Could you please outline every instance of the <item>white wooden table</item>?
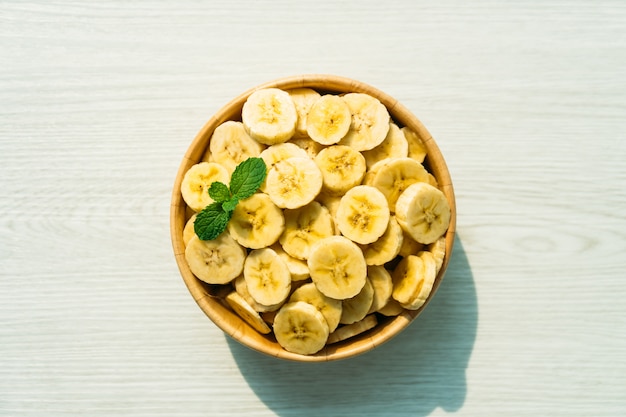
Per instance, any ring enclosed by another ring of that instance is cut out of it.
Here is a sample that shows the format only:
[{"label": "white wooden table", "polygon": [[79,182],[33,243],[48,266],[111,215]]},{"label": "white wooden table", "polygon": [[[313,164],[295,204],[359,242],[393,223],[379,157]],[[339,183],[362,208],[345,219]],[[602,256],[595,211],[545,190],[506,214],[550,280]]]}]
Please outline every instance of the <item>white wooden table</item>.
[{"label": "white wooden table", "polygon": [[[622,0],[581,1],[465,2],[388,1],[340,2],[321,0],[297,2],[210,1],[65,1],[0,1],[0,416],[415,416],[438,415],[489,416],[626,416],[626,3]],[[264,81],[301,73],[329,73],[359,79],[389,93],[411,109],[430,130],[445,155],[454,180],[458,209],[458,242],[446,278],[428,309],[401,335],[376,350],[350,360],[320,364],[282,362],[250,350],[229,339],[197,308],[178,273],[169,239],[170,192],[182,155],[206,120],[231,98]]]}]

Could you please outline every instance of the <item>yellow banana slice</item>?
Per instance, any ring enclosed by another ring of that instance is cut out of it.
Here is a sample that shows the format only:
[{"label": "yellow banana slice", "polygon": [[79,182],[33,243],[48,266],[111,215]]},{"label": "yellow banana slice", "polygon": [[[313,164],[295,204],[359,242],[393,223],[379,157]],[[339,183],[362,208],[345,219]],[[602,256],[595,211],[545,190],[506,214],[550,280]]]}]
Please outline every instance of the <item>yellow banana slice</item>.
[{"label": "yellow banana slice", "polygon": [[253,249],[260,249],[271,245],[275,243],[283,232],[285,226],[285,222],[282,210],[275,205],[267,194],[261,193],[256,193],[250,197],[239,202],[233,211],[232,216],[227,225],[228,231],[233,238],[242,246]]},{"label": "yellow banana slice", "polygon": [[363,333],[375,327],[379,323],[375,315],[369,315],[362,320],[351,324],[345,325],[337,329],[329,335],[328,339],[327,344],[331,344],[346,340],[353,337]]},{"label": "yellow banana slice", "polygon": [[424,251],[418,254],[423,263],[423,272],[421,280],[415,293],[407,303],[399,303],[405,308],[411,310],[417,310],[425,303],[432,290],[437,273],[436,270],[436,262],[430,252]]},{"label": "yellow banana slice", "polygon": [[185,258],[193,274],[199,279],[210,284],[225,284],[230,282],[241,274],[246,256],[245,250],[227,233],[222,233],[216,239],[204,241],[195,236],[191,238],[185,250]]},{"label": "yellow banana slice", "polygon": [[193,236],[194,238],[195,234],[194,223],[197,216],[195,213],[189,218],[190,219],[186,222],[185,226],[183,230],[183,242],[185,246],[187,246],[189,241]]},{"label": "yellow banana slice", "polygon": [[405,310],[395,299],[391,298],[390,298],[386,305],[378,310],[377,312],[383,315],[388,317],[392,317],[396,316],[400,314]]},{"label": "yellow banana slice", "polygon": [[361,250],[354,242],[343,236],[330,236],[316,242],[311,249],[310,255],[307,261],[312,279],[319,291],[329,297],[341,300],[353,297],[359,293],[365,284],[367,273],[367,266]]},{"label": "yellow banana slice", "polygon": [[407,141],[408,145],[408,157],[416,160],[421,163],[423,162],[427,153],[426,149],[422,141],[418,135],[413,131],[407,127],[403,127],[401,130],[405,137]]},{"label": "yellow banana slice", "polygon": [[390,214],[387,201],[382,193],[374,187],[362,185],[353,188],[346,193],[341,199],[337,210],[336,221],[342,234],[353,241],[362,244],[366,244],[374,242],[381,237],[387,228],[389,223]]},{"label": "yellow banana slice", "polygon": [[411,255],[401,260],[392,273],[393,286],[392,297],[402,305],[410,303],[420,291],[424,283],[424,264],[422,259],[416,255]]},{"label": "yellow banana slice", "polygon": [[350,324],[362,320],[367,314],[372,304],[374,296],[374,289],[369,279],[366,279],[365,284],[361,290],[356,296],[342,300],[342,313],[340,319],[340,324]]},{"label": "yellow banana slice", "polygon": [[254,300],[260,304],[267,306],[279,304],[285,301],[289,295],[291,288],[291,276],[288,268],[276,252],[269,248],[252,250],[245,260],[243,272],[248,291]]},{"label": "yellow banana slice", "polygon": [[322,192],[316,197],[316,201],[320,202],[325,208],[327,208],[333,220],[334,230],[334,234],[340,234],[336,220],[336,215],[337,211],[341,198],[341,196],[332,195],[322,190]]},{"label": "yellow banana slice", "polygon": [[428,245],[427,250],[431,252],[436,262],[436,272],[438,273],[442,267],[446,251],[445,237],[442,236],[434,242]]},{"label": "yellow banana slice", "polygon": [[226,121],[220,125],[214,130],[209,143],[210,161],[220,164],[231,174],[240,163],[251,157],[258,157],[265,147],[250,137],[241,122],[231,121]]},{"label": "yellow banana slice", "polygon": [[351,123],[349,131],[339,144],[350,146],[358,151],[363,151],[372,149],[381,144],[388,132],[389,128],[390,117],[387,109],[379,100],[367,94],[359,93],[349,93],[342,97],[350,109],[351,117]]},{"label": "yellow banana slice", "polygon": [[307,117],[307,132],[309,137],[315,141],[323,145],[330,145],[335,144],[341,140],[349,131],[351,124],[351,114],[350,109],[345,101],[340,96],[329,94],[323,96],[312,105]]},{"label": "yellow banana slice", "polygon": [[208,190],[213,182],[219,181],[228,185],[230,176],[228,172],[224,167],[216,163],[202,162],[192,166],[185,174],[181,183],[181,193],[185,202],[190,208],[196,212],[203,210],[207,206],[213,203],[213,199],[209,196]]},{"label": "yellow banana slice", "polygon": [[242,121],[245,128],[249,135],[254,139],[263,144],[270,145],[284,142],[288,140],[294,135],[298,118],[298,116],[295,105],[289,93],[276,88],[268,88],[255,91],[251,94],[243,105],[242,114]]},{"label": "yellow banana slice", "polygon": [[368,265],[382,265],[394,259],[399,254],[403,244],[404,238],[403,231],[394,216],[391,216],[386,230],[380,238],[374,242],[363,246],[362,248],[366,261]]},{"label": "yellow banana slice", "polygon": [[329,333],[328,325],[323,315],[317,308],[312,305],[302,301],[298,301],[291,303],[287,303],[279,310],[274,319],[273,330],[278,343],[286,350],[294,353],[306,355],[317,353],[325,346]]},{"label": "yellow banana slice", "polygon": [[292,139],[287,143],[292,143],[305,150],[308,156],[313,160],[319,152],[324,148],[324,146],[315,141],[311,139],[307,137],[297,138]]},{"label": "yellow banana slice", "polygon": [[394,213],[396,209],[396,202],[401,193],[412,184],[419,182],[428,183],[428,171],[418,162],[409,158],[399,158],[395,159],[389,159],[379,167],[370,185],[374,186],[384,194],[389,204],[390,211]]},{"label": "yellow banana slice", "polygon": [[368,266],[368,279],[372,286],[373,290],[373,298],[368,314],[376,312],[385,306],[389,302],[393,289],[393,282],[390,273],[382,266]]},{"label": "yellow banana slice", "polygon": [[254,311],[261,313],[275,311],[279,309],[283,303],[279,303],[274,305],[267,306],[259,303],[251,296],[248,290],[244,275],[241,274],[233,281],[235,290],[250,306]]},{"label": "yellow banana slice", "polygon": [[399,197],[396,204],[396,218],[402,229],[406,232],[416,241],[423,244],[431,244],[444,235],[449,225],[451,214],[448,202],[444,194],[438,189],[426,183],[420,183],[411,184]]},{"label": "yellow banana slice", "polygon": [[[280,161],[293,157],[309,157],[306,151],[293,143],[286,142],[270,146],[261,152],[259,156],[265,163],[267,171],[274,167]],[[266,179],[260,187],[260,191],[266,192]]]},{"label": "yellow banana slice", "polygon": [[294,138],[308,138],[307,127],[307,116],[312,106],[321,96],[316,90],[309,88],[297,88],[295,89],[287,90],[291,97],[294,103],[298,117]]},{"label": "yellow banana slice", "polygon": [[370,150],[362,152],[369,170],[376,162],[390,158],[398,158],[407,157],[409,146],[405,136],[400,129],[395,123],[390,122],[389,132],[381,144]]},{"label": "yellow banana slice", "polygon": [[289,299],[289,302],[304,301],[316,307],[323,315],[328,325],[330,332],[334,331],[337,327],[342,316],[342,301],[328,297],[320,292],[317,288],[314,283],[310,282],[301,286],[293,292]]},{"label": "yellow banana slice", "polygon": [[415,241],[408,233],[403,230],[403,242],[399,252],[399,256],[406,257],[410,255],[416,255],[420,251],[424,250],[424,245],[420,243]]},{"label": "yellow banana slice", "polygon": [[281,161],[275,164],[269,171],[267,176],[265,190],[275,204],[281,208],[295,209],[304,206],[314,200],[321,190],[323,182],[322,174],[313,160],[307,157],[293,157]]},{"label": "yellow banana slice", "polygon": [[284,210],[285,224],[285,229],[279,240],[282,247],[290,256],[303,260],[307,260],[310,254],[311,247],[318,241],[334,234],[334,224],[330,214],[326,208],[316,201],[314,201],[303,207],[293,210]]},{"label": "yellow banana slice", "polygon": [[[276,244],[271,246],[271,247],[279,256],[287,266],[291,274],[292,283],[295,281],[302,281],[308,279],[310,276],[309,270],[306,261],[293,257],[284,251],[284,250],[280,244]],[[292,288],[293,291],[293,285]]]},{"label": "yellow banana slice", "polygon": [[236,292],[230,292],[225,298],[225,300],[228,304],[235,312],[239,316],[254,329],[263,334],[267,334],[271,333],[271,328],[266,324],[257,311],[256,311]]},{"label": "yellow banana slice", "polygon": [[362,154],[347,146],[339,145],[334,145],[321,150],[315,158],[315,162],[322,173],[323,181],[323,190],[330,194],[337,195],[341,195],[361,183],[366,171],[366,165],[365,160]]}]

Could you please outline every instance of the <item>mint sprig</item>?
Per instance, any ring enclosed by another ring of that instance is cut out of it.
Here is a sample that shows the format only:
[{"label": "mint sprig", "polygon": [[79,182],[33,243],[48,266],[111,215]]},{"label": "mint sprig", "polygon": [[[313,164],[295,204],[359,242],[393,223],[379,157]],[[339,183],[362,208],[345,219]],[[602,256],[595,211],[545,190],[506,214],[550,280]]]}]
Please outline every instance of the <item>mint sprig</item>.
[{"label": "mint sprig", "polygon": [[215,201],[198,213],[194,222],[194,230],[196,234],[202,240],[212,240],[216,238],[225,230],[235,208],[239,201],[249,198],[256,192],[263,182],[267,173],[267,168],[262,158],[255,157],[251,157],[240,163],[236,168],[231,176],[229,187],[218,181],[212,183],[208,190],[209,196]]}]

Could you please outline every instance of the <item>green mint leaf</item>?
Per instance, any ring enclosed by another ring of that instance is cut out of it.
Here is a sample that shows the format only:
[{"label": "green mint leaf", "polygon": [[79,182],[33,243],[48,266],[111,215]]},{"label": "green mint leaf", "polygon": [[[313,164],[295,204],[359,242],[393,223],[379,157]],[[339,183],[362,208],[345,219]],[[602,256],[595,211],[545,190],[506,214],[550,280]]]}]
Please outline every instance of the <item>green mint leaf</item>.
[{"label": "green mint leaf", "polygon": [[194,230],[196,234],[202,240],[212,240],[218,237],[226,228],[228,222],[232,214],[232,211],[225,211],[222,207],[222,203],[214,202],[198,213],[194,222]]},{"label": "green mint leaf", "polygon": [[216,202],[222,203],[228,201],[231,196],[228,187],[224,184],[218,181],[211,183],[208,193],[210,197]]},{"label": "green mint leaf", "polygon": [[238,165],[231,176],[230,185],[230,192],[233,197],[239,200],[243,200],[253,195],[261,185],[265,178],[267,169],[263,159],[256,157],[252,157],[247,159]]},{"label": "green mint leaf", "polygon": [[229,200],[222,203],[222,209],[227,212],[231,212],[234,211],[235,208],[239,201],[239,199],[235,197],[233,197],[233,198]]}]

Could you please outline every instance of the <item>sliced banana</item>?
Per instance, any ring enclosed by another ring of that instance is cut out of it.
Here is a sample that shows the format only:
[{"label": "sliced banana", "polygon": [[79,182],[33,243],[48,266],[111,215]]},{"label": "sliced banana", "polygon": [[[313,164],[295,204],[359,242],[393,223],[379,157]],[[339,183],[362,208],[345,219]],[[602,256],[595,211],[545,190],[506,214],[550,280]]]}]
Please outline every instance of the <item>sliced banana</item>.
[{"label": "sliced banana", "polygon": [[393,317],[397,316],[406,310],[394,299],[390,298],[386,305],[376,311],[385,316],[389,317]]},{"label": "sliced banana", "polygon": [[376,162],[390,158],[398,158],[407,157],[409,146],[405,136],[400,129],[395,123],[390,122],[389,130],[385,138],[381,144],[370,150],[362,152],[369,170]]},{"label": "sliced banana", "polygon": [[254,300],[260,304],[267,306],[279,304],[285,301],[289,295],[291,288],[291,276],[289,270],[285,264],[275,251],[269,248],[252,250],[245,260],[243,272],[248,291]]},{"label": "sliced banana", "polygon": [[396,218],[401,227],[416,241],[423,244],[431,244],[444,235],[449,225],[451,214],[448,202],[444,194],[438,189],[426,183],[419,182],[411,185],[399,196],[396,205]]},{"label": "sliced banana", "polygon": [[[306,151],[293,143],[286,142],[281,144],[272,145],[263,150],[259,156],[265,163],[267,171],[274,167],[280,161],[293,157],[309,157]],[[266,192],[266,180],[260,187],[260,191]]]},{"label": "sliced banana", "polygon": [[275,204],[281,208],[295,209],[304,206],[314,200],[321,190],[323,182],[323,178],[321,172],[313,160],[307,157],[293,157],[281,161],[275,164],[269,171],[267,175],[265,190]]},{"label": "sliced banana", "polygon": [[231,174],[240,163],[251,157],[258,157],[265,147],[249,136],[241,122],[231,121],[226,121],[218,126],[214,131],[211,137],[209,144],[210,160],[221,165]]},{"label": "sliced banana", "polygon": [[446,240],[444,235],[434,242],[428,245],[427,250],[431,252],[436,263],[436,272],[438,273],[442,267],[446,252]]},{"label": "sliced banana", "polygon": [[[287,266],[291,274],[292,283],[295,281],[302,281],[310,278],[309,270],[306,261],[293,257],[286,252],[284,250],[280,244],[276,244],[271,246],[271,247],[279,256]],[[293,291],[293,285],[292,288]]]},{"label": "sliced banana", "polygon": [[361,290],[356,296],[342,300],[342,313],[340,319],[340,324],[350,324],[361,320],[368,314],[374,298],[374,289],[369,279],[366,279],[365,284]]},{"label": "sliced banana", "polygon": [[334,225],[333,220],[328,210],[317,201],[313,201],[307,205],[297,209],[284,211],[285,221],[285,229],[279,240],[282,247],[290,256],[303,260],[307,260],[310,254],[311,247],[318,241],[324,238],[334,235]]},{"label": "sliced banana", "polygon": [[250,295],[245,278],[243,274],[241,274],[233,281],[235,290],[255,311],[261,313],[275,311],[279,309],[283,303],[279,303],[274,305],[267,306],[259,303]]},{"label": "sliced banana", "polygon": [[323,179],[323,189],[326,193],[334,195],[341,195],[361,183],[366,171],[366,164],[363,155],[350,147],[342,145],[332,145],[320,151],[315,158],[315,162],[321,171]]},{"label": "sliced banana", "polygon": [[410,303],[420,291],[424,283],[424,264],[422,258],[416,255],[410,255],[404,259],[397,265],[392,274],[393,286],[392,297],[402,305]]},{"label": "sliced banana", "polygon": [[375,327],[379,322],[374,314],[367,316],[362,320],[348,325],[345,325],[337,329],[329,335],[328,339],[327,344],[331,344],[346,340],[353,337],[363,333]]},{"label": "sliced banana", "polygon": [[393,282],[390,273],[382,266],[368,266],[368,279],[372,286],[373,290],[373,297],[371,305],[368,311],[368,314],[376,312],[385,306],[389,302],[393,289]]},{"label": "sliced banana", "polygon": [[276,88],[266,88],[255,91],[251,94],[243,105],[242,114],[242,121],[245,128],[249,135],[254,139],[263,144],[270,145],[284,142],[288,140],[294,135],[298,118],[298,116],[295,105],[289,93]]},{"label": "sliced banana", "polygon": [[228,304],[234,311],[240,317],[254,329],[263,334],[267,334],[271,333],[271,329],[260,316],[258,312],[253,309],[238,293],[234,291],[226,295],[225,299]]},{"label": "sliced banana", "polygon": [[316,198],[316,201],[320,202],[325,208],[327,208],[333,220],[334,230],[335,234],[340,234],[336,220],[336,216],[337,210],[342,196],[336,196],[328,193],[323,190]]},{"label": "sliced banana", "polygon": [[308,137],[307,130],[307,116],[312,106],[321,96],[316,90],[309,88],[295,88],[287,91],[290,95],[294,103],[298,117],[294,138],[304,138]]},{"label": "sliced banana", "polygon": [[275,205],[267,194],[261,193],[256,193],[250,197],[239,202],[233,211],[232,216],[227,225],[228,231],[235,240],[241,245],[248,248],[255,249],[265,248],[277,242],[285,227],[285,222],[282,210]]},{"label": "sliced banana", "polygon": [[380,190],[385,196],[389,204],[390,211],[394,213],[396,209],[396,202],[401,193],[411,185],[418,182],[428,183],[428,171],[418,162],[409,158],[398,158],[396,159],[389,159],[378,168],[376,173],[370,184]]},{"label": "sliced banana", "polygon": [[334,331],[337,327],[342,316],[342,301],[328,297],[318,290],[314,283],[310,282],[301,286],[293,292],[289,299],[289,302],[304,301],[316,307],[323,315],[328,325],[330,332]]},{"label": "sliced banana", "polygon": [[436,270],[436,262],[430,252],[424,251],[418,254],[423,263],[422,278],[413,297],[408,302],[400,303],[404,308],[411,310],[417,310],[425,303],[432,290],[437,273]]},{"label": "sliced banana", "polygon": [[241,274],[246,256],[245,250],[227,233],[222,233],[216,239],[204,241],[200,240],[198,236],[193,236],[186,247],[185,252],[185,258],[193,274],[199,279],[210,284],[225,284],[230,282]]},{"label": "sliced banana", "polygon": [[183,230],[183,242],[185,246],[187,246],[189,241],[193,236],[194,238],[195,234],[194,223],[197,216],[195,213],[189,218],[190,219],[186,222],[185,226]]},{"label": "sliced banana", "polygon": [[399,255],[403,257],[406,257],[410,255],[416,255],[419,251],[424,250],[424,245],[414,240],[408,233],[403,230],[403,242],[400,250]]},{"label": "sliced banana", "polygon": [[323,145],[330,145],[338,143],[349,131],[351,124],[351,113],[347,103],[339,96],[330,94],[326,94],[316,101],[310,109],[307,118],[307,132],[309,137],[315,141]]},{"label": "sliced banana", "polygon": [[425,159],[427,152],[426,148],[423,143],[420,137],[414,131],[407,127],[403,127],[401,130],[405,137],[407,141],[408,145],[408,157],[416,160],[421,163]]},{"label": "sliced banana", "polygon": [[395,218],[395,216],[391,216],[386,230],[381,237],[374,242],[363,246],[362,248],[366,261],[368,265],[382,265],[394,259],[399,254],[403,244],[404,238],[404,234],[402,229]]},{"label": "sliced banana", "polygon": [[292,139],[287,143],[292,143],[306,151],[307,155],[313,160],[319,152],[324,148],[324,146],[313,140],[307,137],[303,137],[301,138],[296,138]]},{"label": "sliced banana", "polygon": [[273,328],[275,336],[279,344],[286,350],[298,354],[309,355],[319,352],[325,345],[327,341],[329,333],[329,327],[323,315],[317,308],[312,305],[302,301],[298,301],[291,303],[287,303],[279,310],[274,319]]},{"label": "sliced banana", "polygon": [[213,199],[209,196],[208,190],[213,182],[218,181],[228,185],[230,176],[228,171],[224,167],[217,163],[201,162],[190,167],[185,174],[181,183],[181,193],[185,202],[190,208],[196,212],[203,210],[207,206],[213,203]]},{"label": "sliced banana", "polygon": [[312,279],[319,291],[329,297],[341,300],[353,297],[359,293],[365,284],[367,273],[367,266],[361,250],[355,243],[343,236],[331,236],[317,241],[312,247],[307,261]]},{"label": "sliced banana", "polygon": [[350,189],[341,199],[337,210],[336,221],[342,234],[353,241],[362,244],[366,244],[374,242],[382,236],[388,227],[390,217],[390,213],[387,201],[382,193],[374,187],[363,185]]},{"label": "sliced banana", "polygon": [[387,108],[377,99],[367,94],[359,93],[348,93],[342,97],[350,109],[351,117],[351,123],[349,131],[339,144],[350,146],[358,151],[363,151],[372,149],[381,144],[388,132],[389,128],[390,117]]}]

